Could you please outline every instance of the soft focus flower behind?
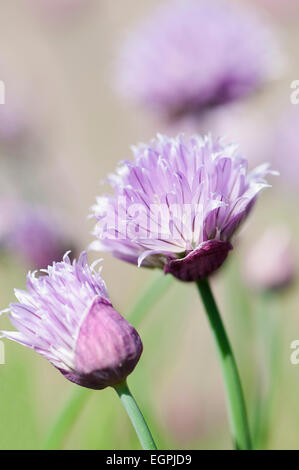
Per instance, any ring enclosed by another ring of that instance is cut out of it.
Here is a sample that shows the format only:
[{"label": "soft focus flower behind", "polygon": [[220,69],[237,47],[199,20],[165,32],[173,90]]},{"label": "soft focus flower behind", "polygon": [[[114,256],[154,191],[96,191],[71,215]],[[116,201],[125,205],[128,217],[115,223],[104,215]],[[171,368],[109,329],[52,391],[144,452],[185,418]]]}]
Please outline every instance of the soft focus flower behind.
[{"label": "soft focus flower behind", "polygon": [[291,284],[295,277],[295,270],[294,247],[291,239],[291,235],[286,227],[274,227],[269,228],[256,240],[247,253],[243,265],[243,274],[244,278],[251,288],[261,291],[274,290],[283,289]]},{"label": "soft focus flower behind", "polygon": [[274,131],[270,139],[268,153],[269,151],[269,156],[280,173],[282,181],[285,185],[288,193],[291,187],[296,192],[298,191],[299,177],[299,108],[295,105],[291,105],[288,109],[280,113],[279,117],[274,124],[273,130]]},{"label": "soft focus flower behind", "polygon": [[122,382],[134,369],[142,352],[142,343],[135,329],[113,308],[108,296],[105,285],[100,274],[88,265],[86,254],[83,252],[78,260],[71,263],[70,259],[66,253],[62,262],[54,263],[38,277],[36,273],[29,273],[27,277],[27,291],[15,290],[15,294],[19,302],[11,304],[8,310],[11,322],[18,331],[2,331],[2,336],[15,341],[36,351],[51,362],[67,379],[85,387],[96,389],[100,389]]},{"label": "soft focus flower behind", "polygon": [[37,205],[31,205],[22,201],[8,200],[2,200],[0,204],[0,248],[23,260],[23,262],[33,268],[45,268],[54,261],[60,260],[70,244],[70,237],[63,230],[63,226],[55,216],[45,207]]},{"label": "soft focus flower behind", "polygon": [[247,161],[239,154],[237,145],[227,144],[220,139],[213,141],[211,137],[194,136],[184,141],[183,135],[173,138],[159,136],[147,145],[143,144],[133,148],[134,160],[124,162],[108,180],[114,190],[114,196],[99,197],[93,209],[93,213],[98,222],[93,233],[99,240],[92,245],[95,249],[110,251],[117,257],[129,262],[150,267],[159,267],[185,281],[194,281],[208,276],[221,266],[232,247],[230,239],[248,215],[260,191],[267,186],[265,178],[270,172],[266,163],[248,174]]},{"label": "soft focus flower behind", "polygon": [[118,78],[120,88],[124,94],[133,100],[146,106],[161,111],[172,118],[189,113],[197,113],[212,106],[232,101],[247,96],[261,87],[274,73],[274,56],[276,52],[272,36],[252,11],[244,10],[227,2],[210,0],[186,1],[171,0],[162,5],[152,17],[144,21],[125,43],[120,61]]}]

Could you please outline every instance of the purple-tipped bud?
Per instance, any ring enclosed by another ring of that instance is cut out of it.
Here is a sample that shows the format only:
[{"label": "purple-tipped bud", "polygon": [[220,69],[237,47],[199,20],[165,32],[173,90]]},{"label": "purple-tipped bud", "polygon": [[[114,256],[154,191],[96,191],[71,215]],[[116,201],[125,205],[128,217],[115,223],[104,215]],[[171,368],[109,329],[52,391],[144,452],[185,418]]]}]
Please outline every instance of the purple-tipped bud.
[{"label": "purple-tipped bud", "polygon": [[261,237],[251,248],[248,252],[244,264],[244,278],[252,288],[262,291],[281,289],[287,287],[291,284],[295,277],[294,254],[292,247],[291,238],[287,229],[283,227],[274,227],[266,231]]},{"label": "purple-tipped bud", "polygon": [[79,385],[93,389],[102,389],[109,386],[113,386],[125,380],[135,367],[142,352],[142,342],[137,332],[113,307],[109,300],[105,285],[99,273],[88,266],[86,254],[82,253],[78,261],[71,262],[66,254],[62,262],[55,263],[44,271],[46,275],[36,277],[35,273],[29,273],[27,280],[27,292],[16,290],[15,294],[20,303],[10,304],[9,313],[11,322],[18,330],[17,332],[7,331],[2,331],[3,336],[20,343],[35,350],[47,359],[69,380]]},{"label": "purple-tipped bud", "polygon": [[100,389],[120,383],[133,371],[139,359],[142,352],[142,344],[139,336],[135,329],[113,308],[111,304],[104,299],[96,298],[93,303],[80,329],[75,351],[75,368],[76,372],[70,374],[62,371],[69,380],[89,388]]}]

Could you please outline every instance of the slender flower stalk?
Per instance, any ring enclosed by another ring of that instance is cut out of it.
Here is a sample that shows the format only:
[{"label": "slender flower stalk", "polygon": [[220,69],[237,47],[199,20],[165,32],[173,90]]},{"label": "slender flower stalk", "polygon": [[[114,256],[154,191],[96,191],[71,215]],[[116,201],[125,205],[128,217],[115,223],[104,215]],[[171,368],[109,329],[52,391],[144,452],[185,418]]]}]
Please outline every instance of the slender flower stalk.
[{"label": "slender flower stalk", "polygon": [[149,429],[143,416],[137,404],[128,387],[126,380],[114,387],[124,406],[126,410],[134,428],[138,436],[140,442],[144,450],[156,450],[157,448],[154,441]]},{"label": "slender flower stalk", "polygon": [[251,450],[251,442],[248,422],[244,396],[242,389],[241,382],[236,363],[228,337],[217,306],[208,281],[207,279],[197,281],[197,286],[204,305],[206,310],[207,316],[214,335],[219,355],[227,394],[230,423],[234,442],[237,450]]}]

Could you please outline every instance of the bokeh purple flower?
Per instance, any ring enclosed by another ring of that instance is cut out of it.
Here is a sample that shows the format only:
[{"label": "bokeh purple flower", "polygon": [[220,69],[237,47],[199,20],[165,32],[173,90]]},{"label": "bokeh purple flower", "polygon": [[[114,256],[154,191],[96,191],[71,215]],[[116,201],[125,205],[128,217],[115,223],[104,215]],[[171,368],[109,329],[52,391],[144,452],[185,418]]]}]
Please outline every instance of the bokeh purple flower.
[{"label": "bokeh purple flower", "polygon": [[114,196],[103,196],[98,198],[92,212],[97,221],[94,234],[98,240],[91,245],[95,249],[109,251],[116,257],[129,262],[150,267],[158,267],[184,281],[194,281],[207,277],[222,265],[232,247],[231,240],[233,235],[248,215],[260,191],[268,186],[264,177],[270,173],[267,163],[248,173],[246,160],[239,154],[237,146],[233,144],[226,144],[223,140],[197,136],[186,139],[181,135],[176,138],[158,135],[149,145],[142,144],[133,148],[134,160],[124,162],[108,180],[114,191]]},{"label": "bokeh purple flower", "polygon": [[282,182],[286,185],[288,192],[290,189],[298,191],[299,175],[299,125],[299,109],[297,105],[290,105],[290,108],[280,114],[279,118],[273,126],[274,131],[271,135],[269,146],[269,156],[280,173]]},{"label": "bokeh purple flower", "polygon": [[65,252],[70,243],[69,237],[63,229],[57,217],[45,207],[34,205],[20,201],[12,200],[2,200],[0,204],[0,245],[1,249],[17,257],[32,268],[45,268],[54,261],[60,260]]},{"label": "bokeh purple flower", "polygon": [[60,20],[69,16],[82,13],[83,9],[87,7],[93,0],[29,0],[29,2],[36,11],[41,14],[47,19],[52,18],[58,19]]},{"label": "bokeh purple flower", "polygon": [[12,303],[7,311],[12,325],[19,331],[2,331],[2,336],[17,342],[34,350],[51,362],[68,380],[88,388],[100,389],[120,383],[133,371],[142,352],[141,339],[136,331],[112,306],[100,273],[88,265],[86,253],[84,252],[72,263],[67,253],[61,262],[55,263],[39,275],[35,272],[27,274],[27,291],[14,290],[19,303]]},{"label": "bokeh purple flower", "polygon": [[294,249],[291,235],[286,227],[282,226],[276,227],[269,227],[269,228],[259,237],[248,251],[247,251],[243,266],[243,274],[244,278],[251,288],[259,291],[276,290],[285,288],[291,285],[295,277],[295,272]]},{"label": "bokeh purple flower", "polygon": [[164,113],[172,119],[191,113],[198,113],[212,106],[233,101],[246,96],[257,90],[264,82],[276,74],[274,57],[278,50],[270,33],[253,11],[241,8],[223,1],[207,0],[189,1],[171,0],[162,5],[152,17],[143,22],[137,30],[131,33],[122,50],[118,76],[118,85],[122,93],[134,101]]}]

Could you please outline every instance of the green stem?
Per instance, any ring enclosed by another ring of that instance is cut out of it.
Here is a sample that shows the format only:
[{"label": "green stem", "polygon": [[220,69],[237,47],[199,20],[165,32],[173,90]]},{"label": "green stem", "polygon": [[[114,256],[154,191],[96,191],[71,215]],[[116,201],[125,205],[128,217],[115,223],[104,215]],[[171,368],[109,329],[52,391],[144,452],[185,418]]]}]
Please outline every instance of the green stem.
[{"label": "green stem", "polygon": [[236,363],[226,332],[217,306],[212,293],[208,280],[204,279],[197,282],[197,286],[203,302],[216,342],[221,364],[222,371],[224,379],[228,401],[229,415],[231,428],[236,449],[245,450],[251,449],[251,443],[245,403],[240,379]]},{"label": "green stem", "polygon": [[[49,432],[44,445],[44,449],[61,449],[73,426],[80,413],[82,408],[91,394],[89,389],[75,387],[74,393],[71,395]],[[164,294],[170,286],[173,280],[173,277],[169,275],[166,276],[159,271],[159,275],[155,275],[154,280],[151,280],[150,285],[143,291],[135,305],[132,309],[128,316],[129,321],[137,328],[147,313],[152,309],[155,304]]]},{"label": "green stem", "polygon": [[62,447],[70,431],[77,419],[90,394],[90,390],[86,388],[80,387],[76,387],[73,393],[70,398],[66,403],[58,417],[54,423],[47,437],[45,442],[44,449],[49,450],[53,450],[58,449]]},{"label": "green stem", "polygon": [[141,445],[144,450],[156,450],[157,448],[154,441],[149,429],[143,416],[138,406],[127,385],[126,380],[114,387],[124,406],[135,430],[139,439]]}]

